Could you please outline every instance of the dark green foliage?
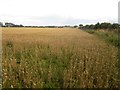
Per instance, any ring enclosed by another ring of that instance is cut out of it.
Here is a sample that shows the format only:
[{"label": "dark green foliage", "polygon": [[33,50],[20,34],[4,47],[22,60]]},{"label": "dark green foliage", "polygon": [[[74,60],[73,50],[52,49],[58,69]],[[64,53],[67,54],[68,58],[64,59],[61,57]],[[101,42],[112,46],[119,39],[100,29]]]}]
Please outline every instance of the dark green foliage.
[{"label": "dark green foliage", "polygon": [[77,28],[79,26],[75,25],[74,28]]},{"label": "dark green foliage", "polygon": [[80,25],[79,27],[80,29],[91,29],[89,30],[93,29],[95,30],[102,29],[106,29],[113,30],[113,31],[120,28],[119,27],[120,25],[117,23],[113,23],[113,24],[105,22],[104,23],[100,23],[98,22],[97,24],[93,25],[94,24],[82,26],[82,28],[81,27]]},{"label": "dark green foliage", "polygon": [[99,24],[97,29],[112,29],[112,24],[110,23],[103,23]]}]

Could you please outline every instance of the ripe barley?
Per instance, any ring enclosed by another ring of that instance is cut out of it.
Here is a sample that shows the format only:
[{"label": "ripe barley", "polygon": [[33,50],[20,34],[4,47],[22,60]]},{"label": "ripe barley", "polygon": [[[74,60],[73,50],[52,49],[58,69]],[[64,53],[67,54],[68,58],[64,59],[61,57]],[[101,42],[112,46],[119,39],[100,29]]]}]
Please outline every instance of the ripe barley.
[{"label": "ripe barley", "polygon": [[107,44],[95,36],[87,33],[83,31],[76,29],[61,28],[63,29],[57,28],[50,29],[48,28],[3,28],[3,60],[2,65],[3,77],[2,86],[12,88],[16,87],[21,88],[50,88],[48,87],[53,88],[59,87],[64,88],[64,87],[71,88],[82,88],[87,87],[85,88],[90,88],[97,87],[95,88],[104,87],[117,87],[118,85],[117,75],[118,75],[116,64],[117,62],[117,49]]}]

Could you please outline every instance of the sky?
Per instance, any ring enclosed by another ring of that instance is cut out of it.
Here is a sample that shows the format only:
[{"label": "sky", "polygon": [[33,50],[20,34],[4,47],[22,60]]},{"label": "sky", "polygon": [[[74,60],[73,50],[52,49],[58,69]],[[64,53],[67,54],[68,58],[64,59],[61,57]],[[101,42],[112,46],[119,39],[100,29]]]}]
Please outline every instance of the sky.
[{"label": "sky", "polygon": [[41,26],[54,25],[58,26],[65,25],[70,25],[89,24],[94,24],[98,22],[106,22],[117,23],[118,21],[118,4],[119,0],[0,0],[0,22],[4,22],[3,23],[7,22],[11,22],[15,24],[21,24],[27,26]]}]

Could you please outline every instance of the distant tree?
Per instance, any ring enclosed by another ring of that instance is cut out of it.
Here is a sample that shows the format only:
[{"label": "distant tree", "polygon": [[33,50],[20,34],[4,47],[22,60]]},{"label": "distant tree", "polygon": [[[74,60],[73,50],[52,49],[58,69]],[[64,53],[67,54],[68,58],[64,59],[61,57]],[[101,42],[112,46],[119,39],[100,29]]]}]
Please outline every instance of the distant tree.
[{"label": "distant tree", "polygon": [[21,23],[20,26],[20,27],[24,27]]},{"label": "distant tree", "polygon": [[70,25],[66,25],[63,27],[72,27]]},{"label": "distant tree", "polygon": [[89,26],[90,29],[94,29],[95,27],[96,26],[92,24],[90,25]]},{"label": "distant tree", "polygon": [[90,29],[89,26],[90,25],[86,25],[85,24],[84,29]]},{"label": "distant tree", "polygon": [[79,24],[79,27],[83,27],[83,24]]},{"label": "distant tree", "polygon": [[116,23],[112,24],[112,27],[110,28],[114,29],[118,29],[120,25]]},{"label": "distant tree", "polygon": [[83,24],[79,24],[79,28],[82,29],[83,28]]},{"label": "distant tree", "polygon": [[[116,23],[113,24],[105,22],[103,23],[98,23],[100,22],[96,23],[94,26],[93,24],[89,25],[85,25],[85,26],[79,25],[79,26],[80,29],[89,29],[87,30],[91,29],[95,30],[99,29],[103,29],[106,30],[106,29],[111,31],[118,32],[120,33],[120,30],[117,28],[120,28],[120,24]],[[80,28],[80,26],[82,26],[82,28]]]},{"label": "distant tree", "polygon": [[79,26],[75,25],[74,28],[77,28]]},{"label": "distant tree", "polygon": [[95,24],[94,29],[100,29],[100,23],[98,22],[99,23]]},{"label": "distant tree", "polygon": [[112,23],[101,23],[101,29],[110,29],[112,25],[110,24]]}]

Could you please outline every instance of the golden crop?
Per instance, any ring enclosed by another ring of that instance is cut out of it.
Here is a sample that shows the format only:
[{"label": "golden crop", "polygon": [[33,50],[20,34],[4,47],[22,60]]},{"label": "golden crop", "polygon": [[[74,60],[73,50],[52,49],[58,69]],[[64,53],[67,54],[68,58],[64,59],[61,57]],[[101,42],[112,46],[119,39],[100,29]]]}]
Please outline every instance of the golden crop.
[{"label": "golden crop", "polygon": [[117,76],[118,74],[116,65],[117,61],[117,49],[114,47],[106,43],[100,39],[95,36],[78,29],[64,28],[3,28],[2,31],[3,34],[2,38],[3,46],[3,50],[2,67],[3,77],[2,84],[3,88],[8,88],[6,87],[13,88],[29,88],[44,88],[48,87],[53,88],[57,87],[58,88],[85,88],[83,87],[89,88],[98,87],[98,88],[102,87],[106,88],[107,87],[118,87],[118,81]]}]

